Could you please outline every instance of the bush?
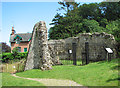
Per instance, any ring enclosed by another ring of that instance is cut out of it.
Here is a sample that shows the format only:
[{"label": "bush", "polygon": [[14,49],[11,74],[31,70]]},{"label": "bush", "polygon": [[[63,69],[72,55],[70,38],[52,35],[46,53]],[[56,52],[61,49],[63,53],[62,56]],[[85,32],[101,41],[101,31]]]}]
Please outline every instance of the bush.
[{"label": "bush", "polygon": [[13,60],[14,58],[12,54],[13,53],[3,53],[2,56],[2,62],[8,62],[8,60]]},{"label": "bush", "polygon": [[27,56],[28,52],[21,52],[19,53],[14,57],[18,59],[27,58]]},{"label": "bush", "polygon": [[12,56],[13,54],[14,58],[17,58],[15,59],[19,58],[18,53],[18,48],[16,46],[12,51]]},{"label": "bush", "polygon": [[120,57],[120,52],[118,52],[118,57]]},{"label": "bush", "polygon": [[27,56],[28,52],[22,52],[20,53],[19,53],[22,59],[23,58],[27,58]]},{"label": "bush", "polygon": [[25,58],[26,60],[28,52],[21,52],[17,54],[16,55],[12,53],[6,53],[0,54],[0,57],[2,57],[2,59],[0,59],[0,61],[7,63],[9,60],[15,60],[13,61],[18,60],[19,60],[23,58]]}]

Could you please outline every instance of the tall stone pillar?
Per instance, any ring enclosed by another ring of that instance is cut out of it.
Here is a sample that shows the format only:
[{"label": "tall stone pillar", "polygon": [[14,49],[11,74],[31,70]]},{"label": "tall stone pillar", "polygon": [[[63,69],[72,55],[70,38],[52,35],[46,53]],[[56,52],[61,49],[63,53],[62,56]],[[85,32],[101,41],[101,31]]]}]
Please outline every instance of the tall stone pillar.
[{"label": "tall stone pillar", "polygon": [[43,64],[39,64],[39,66],[42,70],[46,70],[53,69],[51,67],[53,63],[52,64],[52,59],[50,55],[48,47],[47,34],[47,30],[46,25],[44,21],[39,22],[41,23],[40,29],[39,27],[38,29],[38,33],[39,47],[39,52],[41,60],[41,63]]},{"label": "tall stone pillar", "polygon": [[33,68],[39,69],[39,68],[43,70],[47,70],[52,69],[52,63],[53,65],[52,61],[52,57],[51,59],[49,51],[48,49],[47,38],[47,30],[46,25],[44,21],[42,21],[38,22],[37,24],[35,24],[32,35],[32,40],[30,45],[28,54],[26,63],[25,68],[25,70],[35,69]]}]

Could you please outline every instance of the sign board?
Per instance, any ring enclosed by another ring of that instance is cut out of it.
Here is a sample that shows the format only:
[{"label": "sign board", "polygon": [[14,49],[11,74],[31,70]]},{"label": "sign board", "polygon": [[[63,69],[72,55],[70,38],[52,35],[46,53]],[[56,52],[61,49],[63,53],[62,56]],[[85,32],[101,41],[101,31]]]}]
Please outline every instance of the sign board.
[{"label": "sign board", "polygon": [[106,49],[108,53],[113,53],[113,52],[111,48],[104,48]]},{"label": "sign board", "polygon": [[72,53],[72,50],[69,50],[69,53]]},{"label": "sign board", "polygon": [[15,68],[15,66],[12,67]]}]

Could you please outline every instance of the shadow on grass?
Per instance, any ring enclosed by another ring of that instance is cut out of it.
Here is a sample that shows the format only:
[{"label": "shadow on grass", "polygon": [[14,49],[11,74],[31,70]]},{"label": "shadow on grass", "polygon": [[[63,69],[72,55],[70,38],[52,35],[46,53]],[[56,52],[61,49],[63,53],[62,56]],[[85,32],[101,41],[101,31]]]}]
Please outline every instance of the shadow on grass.
[{"label": "shadow on grass", "polygon": [[115,65],[117,66],[114,66],[110,69],[113,70],[120,70],[120,65]]},{"label": "shadow on grass", "polygon": [[110,79],[105,82],[116,81],[116,80],[120,81],[120,77],[117,77],[119,78],[111,79]]}]

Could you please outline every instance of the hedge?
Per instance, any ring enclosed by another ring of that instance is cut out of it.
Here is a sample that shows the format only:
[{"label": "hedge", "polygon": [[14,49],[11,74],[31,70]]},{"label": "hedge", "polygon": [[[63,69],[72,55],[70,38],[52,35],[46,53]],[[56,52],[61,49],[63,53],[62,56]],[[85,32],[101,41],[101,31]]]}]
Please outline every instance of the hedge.
[{"label": "hedge", "polygon": [[18,53],[15,57],[13,54],[14,53],[6,53],[0,54],[0,61],[5,62],[9,62],[7,61],[12,60],[19,59],[19,60],[23,58],[27,58],[27,56],[28,52],[22,52]]}]

